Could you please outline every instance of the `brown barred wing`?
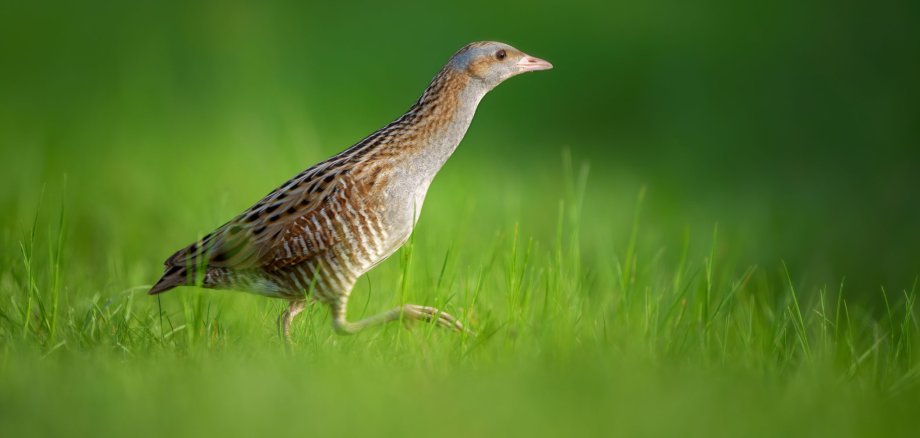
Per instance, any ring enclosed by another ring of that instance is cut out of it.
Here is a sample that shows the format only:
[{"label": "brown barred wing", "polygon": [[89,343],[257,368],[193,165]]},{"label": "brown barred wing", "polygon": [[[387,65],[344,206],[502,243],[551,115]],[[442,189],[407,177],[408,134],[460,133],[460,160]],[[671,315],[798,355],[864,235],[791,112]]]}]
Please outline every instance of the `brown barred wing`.
[{"label": "brown barred wing", "polygon": [[[182,263],[188,265],[204,256],[208,267],[218,267],[234,269],[251,269],[277,263],[279,253],[288,253],[284,248],[285,240],[298,223],[323,213],[325,201],[337,191],[335,182],[341,172],[322,168],[307,175],[293,179],[239,216],[204,238],[200,243],[191,245],[168,260],[167,265]],[[288,258],[298,259],[309,258],[313,249],[334,246],[336,235],[327,233],[323,235],[322,245],[312,246],[304,245],[298,253],[292,253]]]},{"label": "brown barred wing", "polygon": [[263,267],[268,270],[297,265],[306,262],[318,263],[344,273],[358,275],[363,267],[373,262],[380,249],[384,233],[372,199],[368,192],[369,184],[365,181],[357,180],[345,171],[327,182],[332,186],[322,192],[322,198],[314,208],[289,220],[274,239],[261,260]]}]

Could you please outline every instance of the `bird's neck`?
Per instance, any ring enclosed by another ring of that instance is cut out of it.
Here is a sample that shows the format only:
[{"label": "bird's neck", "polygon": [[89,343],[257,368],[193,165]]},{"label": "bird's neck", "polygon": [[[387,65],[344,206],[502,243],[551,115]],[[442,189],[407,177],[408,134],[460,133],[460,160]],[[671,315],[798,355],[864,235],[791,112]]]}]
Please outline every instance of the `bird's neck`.
[{"label": "bird's neck", "polygon": [[404,132],[412,140],[404,143],[412,146],[406,152],[411,158],[413,165],[433,176],[441,167],[455,150],[464,136],[471,123],[477,107],[482,98],[488,91],[480,82],[457,70],[451,66],[447,66],[436,76],[416,103],[401,119],[406,122]]},{"label": "bird's neck", "polygon": [[387,173],[394,173],[407,177],[399,179],[404,183],[427,185],[455,150],[469,127],[479,102],[489,90],[478,81],[448,65],[435,77],[415,104],[403,115],[336,156],[332,161],[346,161],[367,163],[362,168],[371,175],[381,168],[389,169]]}]

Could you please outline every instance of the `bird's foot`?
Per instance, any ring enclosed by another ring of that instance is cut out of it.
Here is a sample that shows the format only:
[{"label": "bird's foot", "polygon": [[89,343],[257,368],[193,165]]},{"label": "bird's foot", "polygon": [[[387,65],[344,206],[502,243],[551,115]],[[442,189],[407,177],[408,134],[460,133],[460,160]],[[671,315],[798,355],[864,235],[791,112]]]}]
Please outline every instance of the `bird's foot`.
[{"label": "bird's foot", "polygon": [[292,301],[289,305],[287,309],[283,312],[279,318],[279,324],[282,337],[289,346],[291,342],[290,334],[291,326],[294,318],[303,311],[306,305],[306,300],[300,300],[298,301]]},{"label": "bird's foot", "polygon": [[421,320],[428,322],[434,322],[443,327],[456,331],[473,335],[474,333],[468,329],[455,317],[434,307],[416,305],[408,304],[403,307],[404,316],[408,316],[412,319]]}]

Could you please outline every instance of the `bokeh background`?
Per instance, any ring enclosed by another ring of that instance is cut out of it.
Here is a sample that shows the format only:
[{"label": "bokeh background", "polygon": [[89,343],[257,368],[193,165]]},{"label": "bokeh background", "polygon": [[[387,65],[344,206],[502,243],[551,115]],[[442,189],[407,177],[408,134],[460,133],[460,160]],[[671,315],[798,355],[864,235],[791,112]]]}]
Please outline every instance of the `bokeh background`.
[{"label": "bokeh background", "polygon": [[[612,220],[610,214],[628,210],[639,187],[648,187],[645,219],[708,237],[715,223],[745,263],[774,264],[783,259],[814,284],[837,283],[846,276],[852,294],[874,294],[880,285],[907,287],[920,270],[920,34],[916,27],[920,6],[914,1],[853,2],[785,1],[756,4],[727,1],[571,2],[567,3],[471,1],[461,3],[351,2],[333,5],[322,2],[160,1],[112,2],[3,1],[0,11],[0,217],[6,233],[30,223],[42,191],[58,192],[66,173],[68,199],[75,202],[72,237],[114,251],[134,244],[123,239],[130,233],[164,233],[163,245],[150,248],[150,263],[232,215],[299,170],[342,149],[402,113],[456,48],[475,40],[502,40],[555,63],[555,71],[513,80],[486,97],[467,138],[433,189],[429,210],[456,208],[438,196],[503,204],[507,186],[547,191],[543,205],[517,199],[529,216],[554,218],[562,149],[591,168],[586,220]],[[200,218],[200,230],[171,230],[168,223],[177,216]],[[122,222],[136,214],[144,214],[157,229],[131,228]],[[522,217],[520,221],[539,230],[539,220]],[[679,237],[663,231],[662,242]]]},{"label": "bokeh background", "polygon": [[[920,255],[920,5],[916,0],[740,2],[727,0],[406,2],[402,1],[0,1],[0,435],[362,435],[583,434],[746,436],[914,435],[920,383],[916,308]],[[456,49],[476,40],[501,40],[555,64],[555,69],[511,79],[485,98],[463,143],[433,183],[411,245],[360,280],[349,316],[365,315],[406,301],[442,306],[481,332],[474,340],[423,327],[390,326],[351,338],[333,335],[324,309],[314,306],[295,326],[294,347],[284,349],[274,322],[284,303],[256,296],[184,288],[155,300],[143,294],[173,251],[215,228],[306,167],[339,152],[404,112]]]}]

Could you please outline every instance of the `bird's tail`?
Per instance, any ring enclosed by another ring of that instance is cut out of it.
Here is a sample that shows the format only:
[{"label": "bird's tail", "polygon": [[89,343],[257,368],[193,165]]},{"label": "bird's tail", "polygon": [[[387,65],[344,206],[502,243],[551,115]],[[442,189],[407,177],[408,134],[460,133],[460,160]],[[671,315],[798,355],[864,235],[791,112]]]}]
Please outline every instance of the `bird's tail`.
[{"label": "bird's tail", "polygon": [[154,295],[162,293],[172,289],[176,287],[189,284],[188,276],[188,272],[185,266],[168,266],[163,275],[147,294]]}]

